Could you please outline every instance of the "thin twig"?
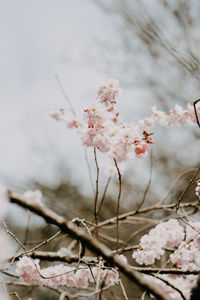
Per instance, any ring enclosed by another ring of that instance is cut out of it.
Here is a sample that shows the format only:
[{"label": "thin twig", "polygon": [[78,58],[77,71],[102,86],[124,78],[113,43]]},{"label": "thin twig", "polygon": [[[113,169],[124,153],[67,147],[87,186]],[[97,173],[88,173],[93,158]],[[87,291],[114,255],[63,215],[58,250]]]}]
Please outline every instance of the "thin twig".
[{"label": "thin twig", "polygon": [[141,208],[145,201],[147,193],[148,193],[150,186],[152,177],[153,163],[153,157],[152,152],[151,150],[150,161],[150,171],[149,180],[143,196],[143,198],[141,202],[136,210],[136,212],[139,211],[140,207]]},{"label": "thin twig", "polygon": [[137,267],[133,266],[132,269],[146,274],[154,273],[163,274],[168,274],[185,275],[196,275],[200,274],[200,270],[186,271],[180,269],[176,269],[172,268],[171,269],[165,268],[159,268],[141,267]]},{"label": "thin twig", "polygon": [[[98,202],[99,186],[99,168],[97,158],[96,149],[94,146],[94,156],[96,167],[96,189],[95,193],[94,206],[94,212],[95,224],[98,225],[98,208],[97,204]],[[96,226],[96,237],[98,237],[98,229]]]},{"label": "thin twig", "polygon": [[29,212],[28,215],[28,222],[26,228],[24,240],[23,244],[26,245],[28,238],[30,224],[31,216],[31,212]]},{"label": "thin twig", "polygon": [[185,175],[189,173],[197,170],[197,168],[193,168],[189,169],[183,172],[177,176],[175,180],[170,187],[165,195],[161,200],[159,203],[160,206],[168,197],[172,192],[173,188],[177,186],[178,181]]},{"label": "thin twig", "polygon": [[92,178],[91,168],[89,162],[87,152],[87,148],[84,148],[84,155],[86,163],[88,170],[89,178],[93,192],[93,194],[95,194],[95,190]]},{"label": "thin twig", "polygon": [[180,289],[176,287],[168,281],[163,278],[156,275],[155,278],[156,278],[164,282],[164,283],[172,288],[179,293],[184,300],[188,300],[186,298]]},{"label": "thin twig", "polygon": [[180,209],[179,208],[180,202],[182,198],[192,184],[195,178],[199,172],[200,170],[200,166],[192,177],[187,185],[179,197],[176,202],[176,210]]},{"label": "thin twig", "polygon": [[123,294],[125,299],[128,300],[129,300],[127,294],[126,295],[126,290],[125,289],[121,279],[119,281]]},{"label": "thin twig", "polygon": [[100,202],[98,210],[98,216],[99,214],[101,209],[104,201],[105,199],[106,194],[109,184],[111,180],[111,177],[109,177],[107,181],[106,186],[105,186],[103,194],[101,199]]},{"label": "thin twig", "polygon": [[55,78],[58,85],[64,97],[67,101],[70,109],[73,115],[76,117],[76,115],[75,110],[74,110],[70,101],[69,98],[65,92],[60,80],[57,74],[55,74]]},{"label": "thin twig", "polygon": [[19,254],[14,256],[11,261],[11,265],[14,261],[14,260],[20,257],[25,254],[27,255],[27,253],[30,253],[36,250],[44,245],[45,245],[51,241],[59,235],[62,231],[60,230],[57,232],[52,236],[46,240],[42,242],[34,247],[28,250],[25,251],[27,252],[23,252]]},{"label": "thin twig", "polygon": [[[125,220],[127,217],[132,216],[136,214],[140,214],[145,213],[152,211],[161,210],[172,210],[176,207],[176,203],[172,203],[174,204],[156,205],[150,206],[145,208],[141,208],[137,213],[136,210],[135,210],[124,213],[120,215],[119,215],[118,219],[121,220]],[[183,208],[196,207],[198,208],[200,206],[200,202],[199,201],[196,201],[192,202],[180,203],[180,205],[179,206]],[[99,228],[107,225],[114,224],[116,221],[116,216],[115,216],[99,223],[98,226]],[[92,231],[93,228],[89,229]]]},{"label": "thin twig", "polygon": [[[40,270],[39,270],[37,265],[33,259],[31,258],[27,252],[25,247],[17,238],[8,228],[4,220],[2,219],[1,218],[4,227],[6,230],[7,234],[9,234],[17,243],[17,244],[21,246],[26,254],[30,259],[33,263],[37,271],[41,278],[45,278],[40,272]],[[13,263],[12,261],[11,264]]]},{"label": "thin twig", "polygon": [[141,297],[141,300],[145,300],[146,292],[147,291],[144,291]]},{"label": "thin twig", "polygon": [[197,104],[200,100],[200,99],[197,99],[197,100],[193,102],[194,110],[197,123],[197,124],[199,127],[200,129],[200,123],[198,115],[196,106]]},{"label": "thin twig", "polygon": [[11,292],[7,294],[11,296],[17,296],[15,297],[19,300],[22,300],[19,296],[17,292]]},{"label": "thin twig", "polygon": [[117,236],[116,251],[118,254],[119,242],[119,217],[120,201],[121,197],[122,185],[121,175],[117,162],[115,158],[113,158],[118,174],[119,184],[118,201],[117,201],[116,218],[116,226]]}]

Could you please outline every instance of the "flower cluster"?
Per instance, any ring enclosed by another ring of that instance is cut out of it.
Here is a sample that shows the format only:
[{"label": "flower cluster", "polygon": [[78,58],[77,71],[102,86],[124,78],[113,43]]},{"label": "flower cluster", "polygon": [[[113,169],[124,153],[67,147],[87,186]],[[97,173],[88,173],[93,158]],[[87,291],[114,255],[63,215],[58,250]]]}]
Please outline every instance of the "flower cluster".
[{"label": "flower cluster", "polygon": [[177,220],[171,218],[169,221],[158,224],[155,228],[151,229],[149,233],[145,235],[141,238],[138,250],[134,252],[132,256],[138,264],[150,265],[154,263],[156,259],[160,259],[160,258],[164,253],[164,248],[178,246],[184,238],[184,228],[179,224]]},{"label": "flower cluster", "polygon": [[174,266],[181,269],[185,271],[190,271],[200,269],[200,223],[196,222],[194,222],[187,225],[186,230],[186,236],[185,241],[181,242],[178,248],[174,253],[170,255],[170,259]]},{"label": "flower cluster", "polygon": [[[192,105],[188,103],[185,110],[180,105],[176,105],[175,108],[170,110],[169,113],[166,113],[157,109],[154,105],[152,108],[153,115],[152,113],[151,117],[147,117],[144,119],[140,121],[140,123],[143,127],[148,128],[153,128],[157,122],[161,126],[169,127],[170,126],[177,125],[182,126],[187,125],[191,126],[196,124],[196,118],[193,105]],[[197,113],[200,114],[200,106],[198,106],[197,109]]]},{"label": "flower cluster", "polygon": [[197,185],[195,191],[197,196],[200,198],[200,178],[197,182]]},{"label": "flower cluster", "polygon": [[119,86],[119,82],[118,80],[110,79],[105,82],[100,83],[97,87],[97,98],[99,98],[101,103],[102,103],[108,106],[111,104],[117,103],[116,102],[117,97],[121,95],[122,91],[120,87]]},{"label": "flower cluster", "polygon": [[77,128],[82,144],[87,147],[96,147],[100,152],[107,153],[110,158],[115,158],[117,162],[124,162],[130,159],[134,156],[141,158],[146,156],[148,145],[153,143],[149,133],[147,131],[143,131],[143,135],[140,135],[139,130],[139,126],[131,123],[125,123],[120,119],[118,110],[116,112],[115,106],[117,97],[121,94],[121,90],[119,87],[118,81],[110,78],[108,81],[104,82],[98,86],[96,95],[99,100],[100,101],[84,109],[84,116],[82,124],[73,118],[72,122],[67,119],[63,110],[50,111],[50,115],[55,119],[64,122],[69,127],[73,127]]},{"label": "flower cluster", "polygon": [[[184,227],[179,224],[177,220],[173,219],[160,224],[150,231],[148,235],[143,236],[140,241],[139,249],[133,253],[133,258],[135,258],[138,264],[150,265],[154,263],[156,258],[159,259],[164,252],[164,248],[171,247],[169,248],[178,247],[170,256],[170,260],[174,267],[178,268],[184,271],[200,270],[200,223],[196,222],[189,223],[186,227],[185,233],[184,231]],[[184,275],[184,276],[168,274],[159,274],[158,278],[154,278],[149,276],[146,278],[155,282],[163,293],[169,295],[171,299],[181,300],[182,296],[173,287],[178,288],[183,294],[187,300],[189,300],[192,289],[196,286],[198,275]],[[172,287],[165,283],[162,279],[168,282],[172,285]]]},{"label": "flower cluster", "polygon": [[[150,280],[157,284],[158,288],[163,292],[163,294],[167,295],[172,299],[177,300],[181,300],[183,299],[180,293],[173,288],[174,287],[176,288],[181,291],[187,300],[189,300],[191,295],[191,291],[196,285],[198,276],[196,275],[188,275],[182,276],[174,275],[160,274],[157,278],[155,277],[149,276],[148,280]],[[173,287],[165,283],[162,279],[168,282],[168,283],[172,285]]]},{"label": "flower cluster", "polygon": [[26,200],[29,200],[36,204],[40,206],[43,206],[42,198],[43,196],[40,190],[34,190],[36,191],[29,190],[25,192],[23,196]]},{"label": "flower cluster", "polygon": [[81,126],[82,125],[78,123],[76,119],[69,120],[69,119],[65,114],[64,110],[62,109],[57,109],[55,110],[50,110],[49,113],[50,116],[57,121],[61,121],[61,122],[65,123],[68,128],[77,128]]},{"label": "flower cluster", "polygon": [[118,283],[119,278],[119,274],[114,268],[110,269],[107,269],[103,267],[92,267],[91,270],[88,268],[80,265],[78,269],[74,267],[67,266],[63,264],[52,266],[45,268],[40,268],[39,260],[33,260],[26,256],[24,256],[17,262],[16,269],[16,273],[26,282],[30,284],[41,286],[47,285],[50,286],[63,286],[79,288],[83,289],[88,287],[89,283],[94,283],[94,279],[104,283],[110,286]]}]

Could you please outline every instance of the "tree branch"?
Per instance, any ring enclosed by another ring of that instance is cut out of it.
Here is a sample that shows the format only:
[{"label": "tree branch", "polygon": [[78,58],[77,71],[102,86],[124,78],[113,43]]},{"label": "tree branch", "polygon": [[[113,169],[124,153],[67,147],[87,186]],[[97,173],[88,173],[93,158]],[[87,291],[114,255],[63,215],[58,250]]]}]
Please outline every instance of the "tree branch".
[{"label": "tree branch", "polygon": [[57,226],[64,232],[67,233],[75,238],[80,240],[86,247],[98,255],[100,255],[108,262],[112,265],[117,266],[122,273],[126,275],[129,279],[139,285],[142,289],[147,291],[152,294],[159,300],[172,300],[168,295],[164,295],[157,286],[157,285],[153,283],[149,280],[148,276],[133,270],[129,265],[122,263],[118,255],[113,255],[112,251],[103,244],[93,237],[89,235],[83,230],[70,222],[68,222],[61,216],[49,209],[38,205],[29,200],[26,200],[22,197],[21,197],[14,193],[10,193],[10,201],[24,208],[28,209],[34,213],[40,216],[48,222]]}]

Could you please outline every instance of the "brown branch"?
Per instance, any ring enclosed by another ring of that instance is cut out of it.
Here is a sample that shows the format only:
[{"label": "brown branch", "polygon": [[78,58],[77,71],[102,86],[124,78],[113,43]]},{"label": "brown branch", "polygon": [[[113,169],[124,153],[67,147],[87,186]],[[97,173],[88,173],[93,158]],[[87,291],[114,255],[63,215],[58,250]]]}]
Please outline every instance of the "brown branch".
[{"label": "brown branch", "polygon": [[98,210],[98,216],[99,214],[101,209],[104,201],[105,199],[106,194],[109,184],[111,180],[111,177],[109,177],[105,187],[104,190],[102,197],[100,201],[99,207]]},{"label": "brown branch", "polygon": [[93,237],[89,235],[83,230],[70,222],[68,222],[61,216],[49,209],[44,207],[39,206],[35,203],[29,200],[26,200],[22,197],[20,197],[16,194],[10,192],[10,201],[24,208],[27,208],[34,213],[42,217],[46,221],[59,227],[63,232],[67,233],[73,237],[80,240],[82,243],[97,255],[101,255],[104,259],[112,265],[117,266],[122,273],[126,275],[129,279],[139,285],[143,289],[154,295],[158,300],[171,300],[168,295],[163,295],[157,285],[149,281],[145,275],[133,270],[128,264],[124,264],[117,255],[113,255],[112,251],[103,244]]},{"label": "brown branch", "polygon": [[199,172],[200,170],[200,166],[192,177],[187,185],[179,197],[176,202],[176,210],[178,210],[180,203],[181,200],[184,195],[192,184],[195,178]]},{"label": "brown branch", "polygon": [[200,122],[198,116],[197,110],[196,106],[197,104],[200,100],[200,99],[197,99],[197,100],[193,102],[194,110],[197,123],[197,124],[199,127],[200,129]]},{"label": "brown branch", "polygon": [[132,267],[133,270],[141,272],[147,274],[154,273],[165,274],[169,274],[186,275],[199,275],[200,273],[200,269],[198,270],[189,271],[185,271],[177,269],[154,268],[137,267]]},{"label": "brown branch", "polygon": [[[118,218],[119,220],[123,220],[130,216],[132,216],[136,214],[140,214],[145,213],[152,211],[161,210],[173,210],[176,206],[176,202],[175,204],[159,205],[150,206],[139,210],[139,211],[134,210],[132,211],[121,214]],[[195,201],[193,202],[189,202],[180,204],[179,207],[184,208],[195,207],[199,207],[200,205],[199,201]],[[116,217],[112,217],[112,218],[105,220],[98,224],[98,227],[102,227],[107,225],[112,224],[116,222]]]},{"label": "brown branch", "polygon": [[175,187],[176,187],[179,180],[185,175],[189,173],[197,170],[199,168],[191,168],[183,172],[176,177],[175,181],[173,181],[172,185],[171,185],[166,194],[161,200],[159,203],[160,206],[168,197],[172,192],[174,188]]},{"label": "brown branch", "polygon": [[46,240],[40,243],[32,248],[28,250],[25,251],[27,252],[23,252],[19,254],[14,256],[11,261],[11,263],[13,263],[15,259],[20,257],[25,254],[27,255],[27,253],[30,253],[43,246],[44,245],[45,245],[52,240],[58,236],[62,231],[60,230],[57,232],[52,236]]},{"label": "brown branch", "polygon": [[63,256],[65,255],[61,255],[57,252],[49,251],[34,251],[29,253],[30,256],[35,259],[36,258],[46,261],[60,261],[68,263],[72,263],[77,262],[79,261],[88,264],[95,264],[98,262],[96,258],[94,257],[89,257],[83,256],[80,261],[80,257],[79,255],[69,255]]}]

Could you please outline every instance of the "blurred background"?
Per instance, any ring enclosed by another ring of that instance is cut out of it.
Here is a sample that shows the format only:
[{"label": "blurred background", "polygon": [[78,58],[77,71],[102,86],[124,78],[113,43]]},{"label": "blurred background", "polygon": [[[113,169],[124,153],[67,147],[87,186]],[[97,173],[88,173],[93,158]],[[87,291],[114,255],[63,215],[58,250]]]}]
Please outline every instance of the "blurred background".
[{"label": "blurred background", "polygon": [[[95,88],[98,82],[113,78],[118,79],[124,92],[118,102],[118,108],[123,120],[136,123],[141,119],[151,114],[151,107],[155,105],[162,110],[168,111],[177,103],[184,106],[200,97],[200,1],[146,0],[93,0],[28,1],[22,0],[14,1],[0,1],[0,34],[1,38],[0,59],[0,182],[15,191],[22,192],[28,189],[40,188],[46,197],[47,204],[70,219],[76,216],[88,217],[88,212],[93,210],[92,203],[93,192],[88,172],[88,168],[84,150],[75,131],[66,129],[63,124],[57,123],[48,116],[48,109],[63,108],[70,111],[67,102],[58,85],[55,76],[57,75],[77,115],[82,118],[83,109],[95,101]],[[193,173],[199,162],[199,127],[165,128],[156,127],[154,137],[155,145],[152,146],[152,156],[153,168],[150,188],[146,202],[150,204],[160,201],[179,174],[185,173],[164,201],[169,202],[174,200]],[[134,208],[141,200],[150,176],[150,156],[143,160],[135,160],[130,163],[123,177],[122,212],[128,208]],[[115,214],[113,207],[116,202],[116,180],[113,180],[108,190],[109,202],[107,198],[100,218],[104,219]],[[8,221],[12,228],[14,214],[16,222],[20,220],[15,231],[23,235],[22,227],[27,225],[28,217],[21,220],[22,210],[17,210],[9,213]],[[95,168],[93,152],[89,150],[87,155],[94,183],[95,181]],[[102,156],[98,154],[101,175],[105,162]],[[105,184],[106,180],[103,175],[100,180],[101,192]],[[195,198],[193,192],[187,195],[187,200]],[[37,237],[42,239],[44,230],[39,232]]]}]

